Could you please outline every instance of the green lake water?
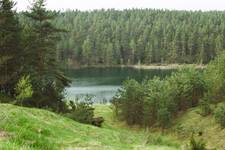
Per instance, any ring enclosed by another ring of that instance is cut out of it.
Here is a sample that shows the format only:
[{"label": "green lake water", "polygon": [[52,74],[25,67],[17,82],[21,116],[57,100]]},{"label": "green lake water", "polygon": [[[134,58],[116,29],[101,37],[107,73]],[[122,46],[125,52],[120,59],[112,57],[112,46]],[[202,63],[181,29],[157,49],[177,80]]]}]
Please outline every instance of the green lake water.
[{"label": "green lake water", "polygon": [[77,97],[81,98],[88,94],[89,95],[93,96],[93,99],[95,103],[101,103],[105,101],[109,102],[116,92],[121,86],[123,82],[127,79],[135,79],[140,82],[144,80],[145,79],[149,79],[155,77],[153,76],[158,76],[163,78],[167,75],[170,75],[173,70],[169,70],[149,69],[150,70],[142,69],[126,68],[112,67],[109,67],[105,68],[90,68],[72,69],[66,72],[68,76],[72,79],[72,83],[71,86],[66,89],[66,95],[67,99],[73,100]]}]

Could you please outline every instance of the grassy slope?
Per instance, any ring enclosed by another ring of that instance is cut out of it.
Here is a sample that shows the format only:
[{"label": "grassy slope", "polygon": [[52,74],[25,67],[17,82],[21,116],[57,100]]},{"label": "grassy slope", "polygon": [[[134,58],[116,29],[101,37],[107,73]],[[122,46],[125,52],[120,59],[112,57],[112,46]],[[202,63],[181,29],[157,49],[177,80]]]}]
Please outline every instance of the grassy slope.
[{"label": "grassy slope", "polygon": [[[213,115],[210,115],[206,117],[202,117],[199,112],[200,112],[200,108],[193,108],[182,114],[173,122],[172,127],[167,130],[163,131],[168,138],[168,136],[170,137],[166,140],[171,140],[176,141],[176,139],[179,139],[183,146],[190,142],[189,141],[192,134],[193,132],[196,139],[203,139],[208,149],[212,150],[216,149],[217,150],[225,150],[225,129],[221,128],[219,124],[215,122]],[[105,126],[115,128],[123,129],[127,129],[126,125],[113,119],[111,111],[109,107],[101,106],[101,105],[97,107],[96,115],[97,114],[101,115],[99,116],[104,116],[109,124],[108,125],[107,122]],[[202,136],[198,136],[199,131],[200,132],[204,133],[203,134]],[[135,129],[134,127],[133,131],[135,130],[139,131],[141,130],[137,128]],[[166,144],[166,142],[165,138],[162,143]],[[158,130],[153,128],[154,132]],[[215,107],[213,104],[211,108]],[[171,138],[175,136],[177,138]],[[156,133],[153,135],[157,135]],[[170,141],[168,141],[168,145]]]},{"label": "grassy slope", "polygon": [[169,130],[171,130],[176,132],[180,138],[184,138],[188,139],[188,138],[187,134],[190,137],[193,132],[196,133],[202,132],[203,134],[204,135],[200,137],[206,142],[206,145],[208,149],[225,150],[225,129],[221,128],[221,126],[215,122],[213,115],[208,116],[206,117],[202,117],[199,112],[201,111],[197,108],[193,108],[195,109],[191,109],[180,117],[174,122],[174,126]]},{"label": "grassy slope", "polygon": [[80,124],[71,120],[44,110],[26,108],[5,104],[0,104],[0,132],[5,131],[10,134],[9,137],[4,138],[0,136],[0,149],[16,149],[14,150],[21,149],[23,150],[38,149],[46,150],[51,149],[75,149],[79,147],[85,148],[89,148],[92,150],[128,150],[132,149],[137,150],[180,150],[178,142],[175,137],[177,136],[186,142],[193,130],[197,133],[202,130],[203,134],[203,138],[206,142],[209,149],[215,148],[218,150],[225,150],[225,129],[223,129],[217,124],[212,116],[205,117],[201,117],[198,112],[199,110],[195,108],[182,115],[176,120],[174,121],[174,125],[167,131],[171,136],[162,136],[160,132],[156,133],[152,133],[133,127],[132,129],[127,127],[124,123],[119,122],[114,119],[112,111],[109,106],[101,105],[96,106],[96,116],[103,116],[106,120],[102,128],[97,128],[92,126]]},{"label": "grassy slope", "polygon": [[97,128],[92,126],[80,124],[71,120],[55,114],[48,111],[43,110],[26,108],[5,104],[0,104],[0,134],[2,130],[3,131],[8,133],[10,137],[0,137],[0,150],[9,149],[20,149],[24,150],[37,149],[45,150],[52,149],[75,149],[80,147],[84,148],[88,148],[92,150],[128,150],[132,149],[139,150],[174,150],[179,149],[177,143],[172,140],[168,137],[163,137],[159,135],[155,134],[150,134],[140,130],[132,130],[127,128],[122,125],[116,125],[117,123],[112,120],[112,111],[107,107],[97,106],[96,115],[103,116],[107,118],[105,123],[102,128]]}]

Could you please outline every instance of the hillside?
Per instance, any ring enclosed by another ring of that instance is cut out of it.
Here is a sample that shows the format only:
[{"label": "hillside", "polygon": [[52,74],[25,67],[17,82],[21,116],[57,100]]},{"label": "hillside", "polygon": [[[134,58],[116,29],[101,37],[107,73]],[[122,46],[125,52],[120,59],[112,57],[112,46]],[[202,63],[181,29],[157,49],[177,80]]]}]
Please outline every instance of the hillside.
[{"label": "hillside", "polygon": [[[137,150],[180,150],[187,142],[193,130],[196,133],[203,132],[203,138],[207,145],[207,148],[211,149],[224,150],[225,148],[225,129],[221,129],[219,125],[215,123],[213,116],[206,117],[202,117],[198,113],[198,109],[191,109],[186,113],[181,115],[178,119],[174,121],[174,125],[169,129],[164,131],[164,136],[154,128],[154,132],[143,130],[136,127],[128,128],[125,124],[113,119],[113,114],[110,106],[100,105],[96,106],[96,116],[103,116],[106,120],[102,128],[95,127],[78,123],[48,111],[43,110],[26,108],[5,104],[0,104],[0,149],[10,149],[37,150],[42,149],[46,150],[57,149],[74,150],[79,149],[104,150],[128,150],[132,149]],[[180,141],[176,140],[180,138]]]},{"label": "hillside", "polygon": [[[69,65],[70,67],[92,65],[90,66],[103,65],[131,65],[142,64],[181,63],[202,63],[206,64],[211,60],[220,52],[224,49],[224,29],[225,25],[224,21],[225,15],[224,11],[215,11],[205,12],[197,11],[193,12],[189,11],[177,11],[145,9],[136,9],[120,11],[111,9],[112,10],[80,11],[66,11],[60,14],[55,20],[55,25],[60,28],[67,29],[69,33],[61,35],[61,40],[57,43],[58,47],[60,61]],[[21,21],[26,25],[26,22]]]},{"label": "hillside", "polygon": [[[168,137],[163,137],[157,134],[150,134],[143,131],[136,130],[132,130],[114,125],[112,120],[109,118],[107,118],[103,128],[99,128],[91,126],[78,123],[71,120],[55,114],[48,111],[43,110],[26,108],[5,104],[1,104],[0,107],[0,149],[21,149],[25,150],[32,149],[36,150],[43,149],[41,150],[62,149],[71,150],[75,149],[108,150],[128,150],[132,149],[139,150],[137,149],[146,150],[177,150],[179,146],[176,142]],[[112,114],[109,107],[97,107],[96,115],[99,115],[104,114],[104,117],[110,117]],[[101,109],[101,114],[99,113]]]},{"label": "hillside", "polygon": [[216,149],[217,150],[224,150],[225,148],[225,129],[221,128],[221,126],[215,122],[215,118],[211,115],[206,117],[202,117],[199,113],[201,111],[197,108],[193,108],[195,109],[190,109],[189,111],[182,115],[176,120],[174,122],[174,126],[170,129],[169,130],[178,134],[176,135],[181,139],[187,139],[188,135],[190,137],[193,131],[197,135],[200,131],[202,134],[201,138],[205,141],[208,149],[212,150]]}]

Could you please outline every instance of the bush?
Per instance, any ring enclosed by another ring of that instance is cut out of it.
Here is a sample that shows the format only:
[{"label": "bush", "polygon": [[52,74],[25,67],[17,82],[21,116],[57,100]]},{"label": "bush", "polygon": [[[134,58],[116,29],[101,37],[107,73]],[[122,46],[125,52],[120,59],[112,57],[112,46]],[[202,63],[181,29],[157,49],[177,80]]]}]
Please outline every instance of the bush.
[{"label": "bush", "polygon": [[193,135],[192,136],[190,140],[190,150],[206,150],[206,145],[202,140],[198,140],[198,141],[195,139]]},{"label": "bush", "polygon": [[69,111],[66,115],[66,117],[70,118],[78,122],[82,123],[89,124],[99,127],[101,127],[103,122],[105,121],[103,117],[100,117],[94,118],[94,109],[93,105],[92,96],[88,95],[87,94],[84,98],[84,99],[79,100],[78,98],[74,101],[69,101],[68,107],[69,105]]},{"label": "bush", "polygon": [[103,117],[96,117],[98,118],[93,118],[92,121],[92,125],[99,127],[101,127],[103,122],[105,121]]},{"label": "bush", "polygon": [[33,94],[33,91],[30,79],[30,76],[23,76],[18,82],[15,88],[16,95],[16,99],[22,106],[22,102],[26,99],[31,98]]},{"label": "bush", "polygon": [[208,97],[204,97],[204,98],[200,100],[200,108],[201,112],[199,113],[203,116],[206,116],[211,114],[212,112],[212,110],[210,106],[210,101]]},{"label": "bush", "polygon": [[88,124],[92,124],[94,115],[94,110],[93,106],[92,97],[91,97],[87,95],[84,99],[85,100],[80,100],[76,99],[75,101],[70,101],[69,104],[70,110],[68,114],[66,114],[66,116],[78,122]]},{"label": "bush", "polygon": [[92,100],[92,96],[86,95],[86,97],[84,99],[80,100],[78,98],[74,101],[69,101],[68,108],[69,106],[68,110],[69,110],[67,114],[66,113],[66,117],[68,117],[78,122],[82,123],[89,124],[99,127],[101,127],[103,122],[104,122],[104,118],[102,117],[100,117],[94,118],[94,109]]},{"label": "bush", "polygon": [[215,110],[214,115],[217,123],[218,123],[223,127],[225,127],[225,106],[223,105],[221,105]]}]

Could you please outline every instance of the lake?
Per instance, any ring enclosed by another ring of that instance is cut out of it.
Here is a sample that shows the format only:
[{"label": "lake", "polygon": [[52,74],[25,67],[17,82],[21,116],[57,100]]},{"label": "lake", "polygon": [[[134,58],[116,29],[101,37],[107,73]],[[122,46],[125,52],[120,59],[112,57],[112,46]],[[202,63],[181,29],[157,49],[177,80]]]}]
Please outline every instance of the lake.
[{"label": "lake", "polygon": [[127,79],[135,79],[140,82],[147,78],[149,79],[154,77],[155,76],[164,77],[167,75],[171,74],[172,70],[148,69],[150,70],[144,69],[137,69],[129,67],[108,67],[106,68],[88,68],[72,69],[67,71],[66,74],[72,79],[72,83],[70,87],[66,88],[66,98],[70,100],[74,100],[77,96],[78,97],[82,99],[86,94],[93,96],[93,101],[96,103],[109,102],[116,92],[121,86],[123,82]]}]

